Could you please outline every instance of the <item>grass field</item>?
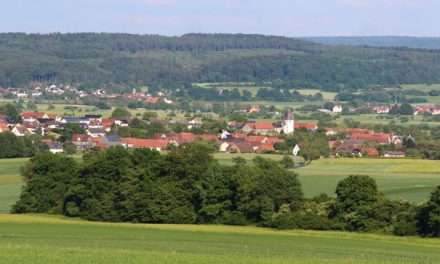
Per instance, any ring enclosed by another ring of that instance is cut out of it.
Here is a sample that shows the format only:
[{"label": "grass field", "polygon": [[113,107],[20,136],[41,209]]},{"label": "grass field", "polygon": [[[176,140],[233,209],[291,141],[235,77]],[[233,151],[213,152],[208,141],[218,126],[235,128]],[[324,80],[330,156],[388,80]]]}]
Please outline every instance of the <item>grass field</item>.
[{"label": "grass field", "polygon": [[323,160],[313,161],[311,165],[304,168],[297,169],[296,172],[299,173],[303,189],[307,197],[311,197],[323,193],[334,195],[335,188],[338,182],[349,175],[356,174],[368,175],[376,179],[380,191],[384,192],[388,198],[401,198],[416,203],[422,202],[426,200],[430,192],[438,185],[440,185],[440,161],[401,159],[325,159]]},{"label": "grass field", "polygon": [[339,232],[299,231],[276,231],[261,228],[206,225],[171,225],[95,223],[59,217],[36,215],[0,215],[0,263],[176,263],[440,263],[440,239],[425,239],[413,237],[397,237]]}]

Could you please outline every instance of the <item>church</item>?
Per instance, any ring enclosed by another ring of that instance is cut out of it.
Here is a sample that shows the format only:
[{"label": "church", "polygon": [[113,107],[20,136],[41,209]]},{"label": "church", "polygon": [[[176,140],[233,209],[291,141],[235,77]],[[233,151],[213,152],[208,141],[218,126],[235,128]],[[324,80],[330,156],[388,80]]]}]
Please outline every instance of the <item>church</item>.
[{"label": "church", "polygon": [[289,109],[290,110],[286,113],[285,118],[282,124],[282,130],[284,134],[292,134],[294,131],[295,125],[294,116],[293,112]]}]

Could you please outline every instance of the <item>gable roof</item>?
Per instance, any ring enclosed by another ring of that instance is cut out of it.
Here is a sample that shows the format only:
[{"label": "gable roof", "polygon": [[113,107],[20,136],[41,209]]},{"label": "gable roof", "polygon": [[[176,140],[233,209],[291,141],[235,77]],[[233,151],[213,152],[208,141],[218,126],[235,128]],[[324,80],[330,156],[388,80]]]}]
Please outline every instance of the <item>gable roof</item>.
[{"label": "gable roof", "polygon": [[259,122],[255,123],[248,123],[249,126],[254,129],[267,130],[273,130],[274,128],[274,127],[273,123],[267,122]]},{"label": "gable roof", "polygon": [[254,149],[249,142],[236,142],[228,147],[228,149],[235,148],[233,147],[238,148],[241,153],[253,153],[254,151]]},{"label": "gable roof", "polygon": [[78,134],[74,134],[72,137],[72,141],[80,141],[85,142],[89,141],[89,137],[88,135]]},{"label": "gable roof", "polygon": [[317,129],[317,124],[309,123],[300,122],[296,122],[294,123],[294,127],[295,129],[302,128],[310,129],[314,130],[312,129]]},{"label": "gable roof", "polygon": [[247,139],[247,141],[253,141],[261,143],[265,142],[267,139],[267,137],[265,136],[249,136]]},{"label": "gable roof", "polygon": [[111,135],[107,135],[103,137],[109,142],[115,143],[120,142],[121,142],[121,138],[119,136]]}]

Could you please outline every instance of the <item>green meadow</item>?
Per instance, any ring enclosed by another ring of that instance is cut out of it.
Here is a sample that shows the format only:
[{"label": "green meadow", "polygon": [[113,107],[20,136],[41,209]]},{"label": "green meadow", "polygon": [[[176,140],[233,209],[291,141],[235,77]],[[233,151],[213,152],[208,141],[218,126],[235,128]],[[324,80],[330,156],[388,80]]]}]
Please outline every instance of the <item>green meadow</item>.
[{"label": "green meadow", "polygon": [[88,222],[76,219],[39,215],[0,215],[0,263],[162,263],[440,263],[440,239],[426,239],[414,237],[397,237],[355,233],[336,232],[304,231],[300,230],[282,231],[252,227],[243,227],[208,225],[168,225]]},{"label": "green meadow", "polygon": [[296,170],[303,187],[303,189],[307,197],[311,197],[321,193],[334,194],[335,189],[338,182],[349,175],[356,174],[368,175],[374,178],[377,182],[379,188],[388,198],[404,199],[415,203],[424,202],[434,187],[440,185],[440,161],[408,159],[326,159],[313,161],[311,165]]}]

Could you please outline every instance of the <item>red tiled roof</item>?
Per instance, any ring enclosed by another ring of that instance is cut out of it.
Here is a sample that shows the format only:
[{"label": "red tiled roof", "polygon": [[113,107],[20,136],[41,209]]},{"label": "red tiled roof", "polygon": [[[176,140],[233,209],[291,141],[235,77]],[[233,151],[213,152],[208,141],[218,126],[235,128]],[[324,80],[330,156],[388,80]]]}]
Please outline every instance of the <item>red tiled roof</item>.
[{"label": "red tiled roof", "polygon": [[276,149],[272,146],[274,145],[266,144],[262,144],[262,146],[261,144],[257,150],[257,152],[268,151],[273,151]]},{"label": "red tiled roof", "polygon": [[358,140],[374,142],[383,143],[387,143],[388,141],[388,135],[384,134],[352,134],[350,137],[351,140]]},{"label": "red tiled roof", "polygon": [[362,152],[364,152],[369,156],[379,156],[379,153],[377,149],[375,148],[364,148],[363,147]]},{"label": "red tiled roof", "polygon": [[203,135],[199,135],[198,137],[208,141],[213,140],[217,141],[218,140],[218,136],[213,134],[201,134]]},{"label": "red tiled roof", "polygon": [[52,139],[44,139],[40,141],[44,143],[49,143],[53,142]]},{"label": "red tiled roof", "polygon": [[283,139],[273,137],[269,137],[268,139],[267,137],[266,144],[268,144],[273,145],[277,143],[281,143],[286,141]]},{"label": "red tiled roof", "polygon": [[248,136],[247,134],[243,133],[235,133],[231,135],[233,138],[247,138]]},{"label": "red tiled roof", "polygon": [[294,128],[296,129],[301,128],[312,129],[316,129],[318,125],[311,123],[295,122],[294,124]]},{"label": "red tiled roof", "polygon": [[74,134],[72,137],[72,141],[78,141],[87,142],[89,140],[89,136],[87,135],[78,134]]},{"label": "red tiled roof", "polygon": [[156,139],[146,139],[128,138],[124,138],[123,137],[122,142],[126,144],[133,145],[134,148],[165,148],[168,146],[169,142],[168,140]]},{"label": "red tiled roof", "polygon": [[258,122],[256,123],[249,123],[248,125],[254,129],[258,129],[273,130],[274,128],[273,123],[265,122]]},{"label": "red tiled roof", "polygon": [[22,118],[27,119],[36,118],[34,119],[39,119],[43,118],[43,117],[45,114],[41,112],[23,112],[21,116],[22,116]]},{"label": "red tiled roof", "polygon": [[3,132],[7,131],[11,131],[10,130],[7,124],[1,123],[0,124],[0,130],[4,131]]},{"label": "red tiled roof", "polygon": [[264,141],[268,138],[265,136],[249,136],[247,139],[247,141],[254,141],[258,142],[263,143],[263,141]]}]

